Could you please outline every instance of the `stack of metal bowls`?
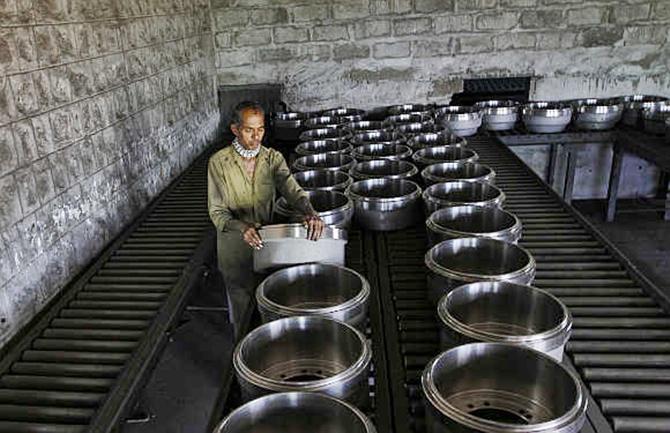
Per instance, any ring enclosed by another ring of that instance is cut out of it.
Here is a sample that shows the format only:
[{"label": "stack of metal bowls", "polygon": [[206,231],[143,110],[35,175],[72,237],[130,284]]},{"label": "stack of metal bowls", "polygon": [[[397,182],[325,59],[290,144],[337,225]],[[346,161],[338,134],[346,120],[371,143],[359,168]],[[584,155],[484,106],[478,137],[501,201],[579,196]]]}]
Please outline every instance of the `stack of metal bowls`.
[{"label": "stack of metal bowls", "polygon": [[499,189],[493,185],[486,182],[474,181],[476,182],[462,181],[448,181],[434,184],[426,188],[422,194],[424,203],[424,207],[428,215],[437,210],[445,207],[467,205],[472,205],[492,207],[501,207],[505,199],[505,194]]},{"label": "stack of metal bowls", "polygon": [[316,170],[321,169],[334,171],[338,170],[348,172],[352,166],[356,163],[355,159],[349,155],[340,153],[323,153],[321,154],[310,155],[301,157],[295,160],[293,164],[293,168],[295,171]]},{"label": "stack of metal bowls", "polygon": [[413,161],[420,167],[425,167],[434,164],[446,162],[458,163],[475,162],[478,160],[478,156],[476,152],[470,149],[456,146],[434,146],[430,147],[427,147],[417,150],[412,156]]},{"label": "stack of metal bowls", "polygon": [[[353,204],[349,198],[343,193],[335,190],[311,190],[306,192],[314,209],[326,225],[333,226],[340,228],[347,228],[350,224],[353,214]],[[284,222],[295,223],[303,221],[304,215],[291,207],[283,196],[277,200],[275,207],[275,211],[277,222]]]},{"label": "stack of metal bowls", "polygon": [[415,113],[408,113],[404,114],[400,114],[394,115],[388,117],[384,120],[384,124],[388,127],[395,127],[406,124],[428,124],[433,123],[433,119],[429,114]]},{"label": "stack of metal bowls", "polygon": [[381,159],[398,160],[408,159],[412,154],[411,148],[403,144],[381,143],[370,143],[354,147],[351,154],[357,161],[368,161]]},{"label": "stack of metal bowls", "polygon": [[601,99],[589,98],[587,99],[580,99],[572,101],[575,125],[578,129],[585,130],[605,130],[613,128],[621,119],[623,112],[623,104],[612,99]]},{"label": "stack of metal bowls", "polygon": [[446,127],[442,125],[436,124],[431,121],[429,122],[407,123],[395,125],[393,128],[397,131],[408,136],[414,136],[418,134],[432,133],[433,134],[442,133],[446,131]]},{"label": "stack of metal bowls", "polygon": [[354,134],[361,132],[373,131],[382,132],[386,127],[382,121],[378,121],[362,120],[364,121],[359,121],[347,123],[342,127],[350,131]]},{"label": "stack of metal bowls", "polygon": [[440,182],[457,180],[466,181],[483,181],[493,183],[495,179],[495,171],[491,168],[483,164],[468,162],[462,163],[448,162],[429,165],[421,171],[421,176],[426,184],[429,185]]},{"label": "stack of metal bowls", "polygon": [[664,101],[660,102],[657,102],[643,109],[641,114],[643,122],[644,131],[653,134],[665,134],[665,125],[666,119],[670,118],[670,102]]},{"label": "stack of metal bowls", "polygon": [[348,121],[339,117],[333,116],[317,116],[305,120],[303,124],[306,129],[332,128],[336,128],[340,125]]},{"label": "stack of metal bowls", "polygon": [[275,114],[274,119],[274,135],[277,140],[292,141],[297,139],[304,122],[308,117],[307,113],[295,112],[280,112]]},{"label": "stack of metal bowls", "polygon": [[344,140],[336,139],[324,139],[318,140],[305,141],[298,144],[295,149],[296,154],[300,156],[312,155],[322,153],[349,153],[353,148],[350,143]]},{"label": "stack of metal bowls", "polygon": [[525,104],[522,108],[522,118],[526,127],[530,132],[537,133],[555,133],[562,132],[568,125],[572,118],[572,108],[564,103],[548,101],[538,101]]},{"label": "stack of metal bowls", "polygon": [[309,170],[297,172],[293,174],[294,178],[303,189],[308,190],[329,190],[344,191],[353,181],[352,177],[341,171],[336,171],[324,170]]},{"label": "stack of metal bowls", "polygon": [[515,243],[521,238],[522,230],[521,221],[513,214],[494,206],[484,206],[467,204],[441,208],[431,213],[426,222],[429,246],[437,244],[445,240],[466,237],[485,237]]},{"label": "stack of metal bowls", "polygon": [[628,126],[634,127],[638,127],[642,126],[642,119],[641,114],[643,109],[653,106],[657,102],[667,101],[668,98],[658,96],[646,95],[641,95],[632,95],[621,97],[620,100],[624,105],[624,109],[622,119],[622,123]]},{"label": "stack of metal bowls", "polygon": [[360,145],[371,143],[405,144],[406,140],[405,136],[397,132],[385,130],[383,131],[373,131],[359,132],[353,135],[351,141],[353,144]]},{"label": "stack of metal bowls", "polygon": [[343,128],[319,128],[317,129],[311,129],[304,131],[300,134],[299,139],[302,142],[317,140],[333,139],[342,140],[349,140],[351,137],[351,133]]},{"label": "stack of metal bowls", "polygon": [[426,147],[445,146],[465,147],[467,143],[466,139],[447,132],[441,132],[439,133],[424,133],[416,135],[409,139],[407,144],[414,150],[418,150]]},{"label": "stack of metal bowls", "polygon": [[490,131],[504,131],[513,129],[519,117],[519,105],[516,101],[508,100],[488,100],[476,103],[475,106],[479,108],[483,115],[482,123],[485,128]]},{"label": "stack of metal bowls", "polygon": [[376,160],[359,162],[351,168],[349,174],[356,180],[360,180],[376,178],[407,179],[410,180],[419,174],[416,166],[409,162],[400,160],[398,161],[385,159],[383,160]]},{"label": "stack of metal bowls", "polygon": [[445,106],[439,107],[436,111],[436,115],[439,122],[444,125],[452,132],[456,135],[463,137],[475,134],[482,123],[482,119],[483,115],[481,110],[477,107],[469,106]]},{"label": "stack of metal bowls", "polygon": [[380,231],[386,231],[399,230],[413,225],[421,220],[421,210],[420,206],[421,196],[421,188],[414,182],[403,179],[381,178],[375,178],[355,182],[348,188],[346,194],[354,201],[355,218],[359,225],[365,229]]},{"label": "stack of metal bowls", "polygon": [[434,107],[435,106],[427,104],[399,104],[387,108],[387,112],[389,115],[408,114],[416,113],[421,114],[429,114]]},{"label": "stack of metal bowls", "polygon": [[336,108],[334,109],[326,110],[322,112],[322,116],[333,116],[338,118],[343,122],[354,122],[362,120],[365,114],[364,110],[357,109],[351,108]]}]

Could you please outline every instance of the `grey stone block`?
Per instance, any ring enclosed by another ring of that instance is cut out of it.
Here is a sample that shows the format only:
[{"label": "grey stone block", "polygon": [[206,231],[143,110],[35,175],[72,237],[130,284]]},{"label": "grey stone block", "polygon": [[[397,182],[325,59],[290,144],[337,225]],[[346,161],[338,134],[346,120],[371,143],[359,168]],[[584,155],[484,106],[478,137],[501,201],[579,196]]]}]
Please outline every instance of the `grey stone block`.
[{"label": "grey stone block", "polygon": [[288,22],[288,11],[284,8],[264,8],[251,11],[251,22],[256,25],[266,25],[273,24],[284,23]]},{"label": "grey stone block", "polygon": [[449,32],[467,32],[472,31],[473,25],[473,19],[471,14],[450,14],[446,15],[433,17],[433,20],[435,29],[435,33],[439,34]]},{"label": "grey stone block", "polygon": [[274,28],[273,33],[273,39],[276,44],[286,43],[291,42],[303,42],[309,40],[309,32],[307,28],[303,27],[280,27]]},{"label": "grey stone block", "polygon": [[291,14],[294,22],[301,22],[305,21],[309,22],[320,21],[328,19],[329,15],[329,8],[323,5],[319,4],[311,4],[305,5],[297,6],[291,9]]},{"label": "grey stone block", "polygon": [[595,25],[603,23],[606,21],[607,13],[607,9],[599,7],[587,7],[585,8],[567,10],[567,20],[570,25],[581,26]]},{"label": "grey stone block", "polygon": [[0,76],[0,124],[5,124],[16,118],[16,109],[13,96],[11,90],[9,82],[9,77]]},{"label": "grey stone block", "polygon": [[654,5],[652,16],[658,20],[666,20],[670,19],[670,2],[666,1],[656,1]]},{"label": "grey stone block", "polygon": [[624,28],[624,42],[627,44],[663,44],[667,40],[667,36],[670,30],[670,27],[666,25],[649,25],[647,26],[632,26]]},{"label": "grey stone block", "polygon": [[370,15],[368,0],[344,0],[346,1],[336,2],[332,5],[332,16],[334,20],[345,19],[362,19]]},{"label": "grey stone block", "polygon": [[391,58],[402,58],[410,56],[410,44],[409,40],[404,42],[382,43],[374,44],[373,49],[373,57],[378,59]]},{"label": "grey stone block", "polygon": [[50,165],[54,187],[57,195],[70,186],[70,181],[65,152],[64,150],[60,150],[54,152],[47,157]]},{"label": "grey stone block", "polygon": [[421,13],[427,13],[439,11],[453,11],[455,6],[454,4],[454,0],[415,0],[414,8],[416,12]]},{"label": "grey stone block", "polygon": [[0,227],[8,227],[18,221],[22,216],[22,212],[18,194],[17,187],[14,177],[10,174],[0,178]]},{"label": "grey stone block", "polygon": [[218,32],[215,36],[215,40],[216,48],[229,48],[232,46],[232,42],[231,33],[229,32]]},{"label": "grey stone block", "polygon": [[573,48],[576,42],[577,34],[573,32],[545,32],[537,33],[537,36],[536,48],[540,50],[559,49]]},{"label": "grey stone block", "polygon": [[0,177],[16,169],[18,165],[18,159],[11,128],[7,126],[0,128]]},{"label": "grey stone block", "polygon": [[462,92],[463,88],[463,79],[460,77],[449,77],[445,78],[441,78],[437,79],[432,82],[432,87],[428,95],[430,97],[441,97],[450,96],[456,93]]},{"label": "grey stone block", "polygon": [[249,20],[249,11],[241,8],[225,8],[227,9],[216,10],[214,13],[216,24],[216,29],[220,31],[224,31],[228,30],[232,27],[242,27],[246,26]]},{"label": "grey stone block", "polygon": [[560,27],[564,24],[563,11],[559,9],[547,9],[543,10],[526,11],[521,14],[521,27],[529,29],[543,29]]},{"label": "grey stone block", "polygon": [[312,28],[312,41],[328,41],[345,40],[349,39],[349,36],[346,25],[322,25],[320,26],[316,26]]},{"label": "grey stone block", "polygon": [[10,76],[10,83],[15,99],[14,104],[18,113],[25,116],[36,113],[39,109],[36,96],[36,92],[33,80],[31,74],[22,74],[18,75]]},{"label": "grey stone block", "polygon": [[284,61],[288,61],[295,57],[297,51],[291,47],[285,47],[269,48],[259,48],[257,55],[259,61],[267,62]]},{"label": "grey stone block", "polygon": [[483,53],[493,51],[493,42],[491,36],[487,35],[465,35],[458,38],[457,51],[461,53]]},{"label": "grey stone block", "polygon": [[610,46],[615,44],[623,39],[624,32],[622,27],[594,27],[582,31],[580,35],[581,46],[585,47]]},{"label": "grey stone block", "polygon": [[302,60],[318,62],[319,61],[328,61],[331,57],[331,46],[328,44],[307,44],[303,43],[297,45],[297,57]]},{"label": "grey stone block", "polygon": [[45,111],[51,108],[54,104],[50,82],[49,69],[41,69],[43,70],[38,70],[32,73],[33,83],[34,83],[37,101],[41,111]]},{"label": "grey stone block", "polygon": [[465,11],[491,9],[496,8],[497,4],[497,0],[456,0],[456,12]]},{"label": "grey stone block", "polygon": [[[35,68],[37,65],[36,46],[32,30],[30,27],[16,27],[11,29],[13,38],[13,46],[15,53],[14,63],[17,71],[23,71]],[[2,58],[2,54],[0,54],[0,58]]]},{"label": "grey stone block", "polygon": [[506,8],[529,8],[537,6],[538,0],[501,0],[501,7]]},{"label": "grey stone block", "polygon": [[363,45],[355,43],[343,43],[345,44],[333,45],[333,59],[338,60],[354,59],[365,58],[370,56],[370,47],[366,45]]},{"label": "grey stone block", "polygon": [[651,10],[651,4],[645,4],[623,5],[619,4],[612,8],[612,15],[615,23],[627,23],[637,21],[643,21],[649,18]]},{"label": "grey stone block", "polygon": [[476,18],[476,28],[482,30],[508,30],[513,28],[519,23],[519,14],[515,12],[503,12],[501,13],[487,13],[480,15]]},{"label": "grey stone block", "polygon": [[364,21],[358,21],[354,23],[354,37],[358,40],[386,36],[391,35],[391,22],[387,20],[366,20]]},{"label": "grey stone block", "polygon": [[442,40],[436,40],[414,41],[412,50],[414,58],[424,58],[448,56],[452,55],[454,51],[454,47],[455,43],[453,38],[445,38]]},{"label": "grey stone block", "polygon": [[217,53],[217,68],[233,67],[238,66],[242,66],[252,64],[254,60],[254,50],[247,48],[242,50],[225,51],[221,51]]},{"label": "grey stone block", "polygon": [[51,125],[50,116],[49,113],[37,116],[31,118],[33,129],[35,136],[37,151],[39,156],[42,157],[51,153],[54,149],[54,139],[52,126]]},{"label": "grey stone block", "polygon": [[65,104],[73,100],[74,93],[72,84],[70,81],[70,77],[68,73],[68,68],[65,66],[54,68],[49,70],[49,81],[53,100],[55,104],[60,105]]},{"label": "grey stone block", "polygon": [[505,50],[516,49],[533,48],[536,42],[536,38],[535,34],[529,33],[505,33],[505,34],[494,36],[494,42],[496,49],[500,51]]},{"label": "grey stone block", "polygon": [[37,184],[32,171],[29,167],[28,168],[20,169],[15,172],[15,178],[18,186],[19,196],[23,213],[23,215],[29,215],[38,209],[40,205]]},{"label": "grey stone block", "polygon": [[270,29],[264,28],[254,28],[252,29],[248,29],[235,32],[234,39],[235,45],[240,47],[251,46],[255,46],[269,44],[271,41],[271,33]]},{"label": "grey stone block", "polygon": [[14,142],[17,154],[18,164],[21,166],[29,165],[33,161],[38,158],[37,148],[32,127],[31,121],[28,119],[12,124]]},{"label": "grey stone block", "polygon": [[397,36],[411,35],[424,34],[430,32],[432,28],[432,20],[427,17],[421,17],[415,18],[398,19],[393,21],[394,34]]}]

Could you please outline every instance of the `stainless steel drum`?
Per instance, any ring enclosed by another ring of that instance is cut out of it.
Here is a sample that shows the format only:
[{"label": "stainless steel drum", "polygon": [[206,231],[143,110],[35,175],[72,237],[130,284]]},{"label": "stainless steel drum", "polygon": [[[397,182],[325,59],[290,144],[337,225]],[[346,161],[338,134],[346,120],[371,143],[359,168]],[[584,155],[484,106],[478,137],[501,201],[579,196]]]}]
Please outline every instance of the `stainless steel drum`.
[{"label": "stainless steel drum", "polygon": [[296,146],[295,151],[299,156],[303,156],[324,153],[347,153],[351,151],[353,147],[349,142],[337,139],[324,139],[322,140],[313,140],[300,143]]},{"label": "stainless steel drum", "polygon": [[575,125],[578,129],[587,130],[605,130],[613,128],[621,119],[623,111],[623,104],[612,99],[601,99],[589,98],[587,99],[580,99],[572,101]]},{"label": "stainless steel drum", "polygon": [[276,128],[296,129],[301,128],[302,124],[307,117],[307,113],[295,112],[279,112],[275,114],[274,124]]},{"label": "stainless steel drum", "polygon": [[440,133],[424,133],[413,136],[407,143],[412,149],[417,150],[428,147],[443,146],[450,146],[463,147],[467,145],[466,139],[447,132],[442,132]]},{"label": "stainless steel drum", "polygon": [[444,125],[452,132],[456,135],[461,137],[474,135],[481,125],[483,116],[482,112],[478,107],[468,106],[445,106],[437,108],[436,113],[438,122]]},{"label": "stainless steel drum", "polygon": [[319,392],[348,401],[356,405],[364,406],[368,400],[368,376],[372,353],[364,335],[353,327],[345,323],[317,316],[296,316],[276,320],[259,326],[244,337],[235,349],[233,356],[233,366],[242,391],[242,397],[246,401],[274,392],[298,391]]},{"label": "stainless steel drum", "polygon": [[665,134],[665,122],[667,118],[670,118],[670,102],[663,101],[655,103],[650,106],[643,109],[641,114],[643,122],[643,126],[645,131],[651,134]]},{"label": "stainless steel drum", "polygon": [[[311,190],[306,192],[314,209],[326,225],[341,228],[345,228],[349,227],[354,211],[352,201],[342,192],[331,190]],[[306,216],[298,212],[290,206],[284,197],[280,197],[277,201],[274,209],[276,222],[283,223],[287,222],[292,223],[302,222]]]},{"label": "stainless steel drum", "polygon": [[330,139],[334,139],[347,140],[351,138],[351,133],[347,130],[343,128],[336,128],[324,128],[312,129],[302,132],[299,137],[299,141],[303,142],[308,141]]},{"label": "stainless steel drum", "polygon": [[413,136],[418,134],[431,133],[441,133],[446,131],[446,127],[440,124],[436,124],[432,122],[405,123],[392,126],[393,129],[399,132],[408,136]]},{"label": "stainless steel drum", "polygon": [[504,282],[479,282],[463,285],[453,290],[439,301],[437,310],[440,323],[441,348],[446,349],[472,342],[496,342],[523,346],[542,352],[561,363],[564,350],[570,336],[572,325],[572,318],[566,306],[558,299],[546,291],[530,286]]},{"label": "stainless steel drum", "polygon": [[397,132],[384,130],[386,131],[375,131],[359,132],[353,135],[351,142],[358,145],[361,145],[369,143],[381,143],[400,144],[404,144],[406,140],[405,136]]},{"label": "stainless steel drum", "polygon": [[421,218],[421,210],[420,206],[421,188],[414,182],[403,179],[375,178],[355,182],[347,189],[347,194],[354,201],[355,218],[359,225],[366,229],[381,231],[399,230],[410,226],[418,222]]},{"label": "stainless steel drum", "polygon": [[[350,122],[360,120],[365,113],[365,111],[360,109],[339,107],[341,108],[336,108],[323,111],[321,115],[328,116],[335,116],[335,117],[351,119]],[[354,120],[351,118],[357,118]]]},{"label": "stainless steel drum", "polygon": [[411,148],[402,144],[378,143],[370,143],[355,147],[350,154],[358,161],[368,161],[381,159],[398,160],[408,159],[412,154]]},{"label": "stainless steel drum", "polygon": [[425,114],[431,111],[434,107],[433,105],[425,104],[401,104],[388,107],[387,111],[389,115],[410,114],[418,113],[421,114]]},{"label": "stainless steel drum", "polygon": [[351,122],[343,125],[344,128],[355,133],[361,132],[372,131],[382,132],[386,128],[382,121],[365,121],[361,121]]},{"label": "stainless steel drum", "polygon": [[457,180],[470,181],[484,181],[490,183],[495,182],[495,171],[491,168],[485,165],[477,163],[461,163],[449,162],[430,165],[421,171],[421,175],[427,185],[441,182]]},{"label": "stainless steel drum", "polygon": [[482,101],[475,104],[482,112],[483,116],[482,122],[485,128],[490,131],[501,131],[513,129],[519,117],[519,106],[518,102],[510,100],[489,100],[485,101]]},{"label": "stainless steel drum", "polygon": [[397,126],[402,124],[423,123],[434,123],[433,119],[429,114],[415,113],[406,113],[404,114],[399,114],[390,116],[385,119],[384,122],[387,126]]},{"label": "stainless steel drum", "polygon": [[530,132],[539,133],[553,133],[562,132],[570,122],[572,118],[572,108],[564,103],[547,101],[538,101],[525,104],[522,108],[522,118],[526,127]]},{"label": "stainless steel drum", "polygon": [[425,263],[429,270],[428,277],[429,298],[435,303],[445,294],[462,284],[481,281],[508,281],[520,284],[531,284],[535,274],[536,263],[530,252],[515,244],[494,239],[479,237],[446,240],[432,247],[425,255]]},{"label": "stainless steel drum", "polygon": [[310,392],[287,392],[267,395],[254,400],[239,407],[230,413],[215,429],[213,433],[273,433],[280,432],[303,433],[343,433],[377,433],[374,425],[362,412],[352,405],[341,400],[322,394]]},{"label": "stainless steel drum", "polygon": [[490,183],[478,181],[449,181],[434,184],[426,188],[422,195],[425,210],[428,215],[439,209],[450,206],[473,205],[492,207],[502,207],[505,199],[505,193]]},{"label": "stainless steel drum", "polygon": [[305,264],[279,270],[270,275],[257,287],[256,296],[258,308],[264,323],[284,317],[299,316],[320,316],[342,321],[364,331],[370,293],[370,285],[362,275],[351,269],[331,264]]},{"label": "stainless steel drum", "polygon": [[295,160],[292,167],[296,171],[300,171],[320,169],[335,171],[338,170],[346,172],[356,163],[355,159],[349,155],[340,153],[328,153],[326,154],[319,154],[304,156]]},{"label": "stainless steel drum", "polygon": [[376,160],[360,162],[353,166],[349,173],[356,180],[360,180],[376,178],[409,179],[414,178],[418,173],[417,167],[412,163],[405,161],[397,161],[385,159],[383,160]]},{"label": "stainless steel drum", "polygon": [[585,421],[588,399],[577,375],[553,359],[539,352],[523,347],[498,343],[471,343],[448,350],[431,360],[424,370],[421,379],[422,389],[425,397],[427,433],[579,433]]},{"label": "stainless steel drum", "polygon": [[641,126],[641,113],[643,109],[650,107],[657,102],[666,101],[669,99],[665,97],[648,95],[636,95],[631,95],[618,98],[624,105],[624,110],[622,118],[622,123],[628,126],[635,127]]},{"label": "stainless steel drum", "polygon": [[294,178],[303,189],[308,190],[329,190],[344,191],[353,181],[352,177],[345,173],[340,171],[320,170],[307,170],[292,174]]},{"label": "stainless steel drum", "polygon": [[463,163],[468,162],[475,162],[478,160],[478,156],[476,152],[470,149],[456,146],[433,146],[431,147],[427,147],[417,150],[412,156],[413,161],[420,167],[425,167],[429,165],[445,162]]},{"label": "stainless steel drum", "polygon": [[445,240],[466,237],[483,237],[496,239],[513,243],[517,243],[522,233],[522,225],[520,220],[513,214],[496,207],[488,207],[472,205],[461,205],[442,208],[433,212],[426,221],[427,233],[430,247]]},{"label": "stainless steel drum", "polygon": [[307,129],[331,128],[335,128],[338,126],[348,121],[339,117],[333,116],[319,116],[317,117],[312,117],[308,119],[303,122],[303,126]]}]

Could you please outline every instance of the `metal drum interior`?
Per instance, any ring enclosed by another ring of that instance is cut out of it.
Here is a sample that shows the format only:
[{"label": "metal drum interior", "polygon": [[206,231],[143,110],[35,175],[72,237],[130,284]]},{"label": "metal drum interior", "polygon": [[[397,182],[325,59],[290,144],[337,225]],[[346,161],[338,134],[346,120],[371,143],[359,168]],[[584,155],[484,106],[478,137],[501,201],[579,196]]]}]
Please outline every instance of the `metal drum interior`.
[{"label": "metal drum interior", "polygon": [[446,207],[433,212],[426,221],[427,234],[430,246],[449,239],[464,237],[486,237],[516,243],[521,238],[522,230],[521,221],[514,215],[496,207],[487,207],[476,205],[461,205]]}]

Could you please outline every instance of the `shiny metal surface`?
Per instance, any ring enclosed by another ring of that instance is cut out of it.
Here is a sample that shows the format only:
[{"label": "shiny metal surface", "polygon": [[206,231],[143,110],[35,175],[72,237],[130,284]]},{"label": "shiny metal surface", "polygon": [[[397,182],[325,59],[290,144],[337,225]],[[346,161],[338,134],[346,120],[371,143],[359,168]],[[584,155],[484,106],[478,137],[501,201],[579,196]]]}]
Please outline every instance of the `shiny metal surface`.
[{"label": "shiny metal surface", "polygon": [[306,190],[331,190],[344,191],[353,181],[352,177],[341,171],[319,170],[308,170],[294,173],[293,176],[300,186]]},{"label": "shiny metal surface", "polygon": [[430,361],[424,370],[421,379],[426,405],[426,426],[429,433],[579,433],[585,421],[588,399],[577,376],[555,360],[539,352],[522,347],[498,343],[470,343],[444,352]]},{"label": "shiny metal surface", "polygon": [[375,178],[355,182],[348,188],[347,194],[354,202],[355,218],[359,225],[365,229],[381,231],[399,230],[410,226],[421,220],[421,210],[420,206],[421,188],[414,182],[403,179]]},{"label": "shiny metal surface", "polygon": [[435,164],[445,162],[461,163],[470,162],[475,162],[479,159],[477,153],[473,150],[457,146],[434,146],[430,147],[426,147],[418,150],[412,155],[412,160],[420,167],[424,167]]},{"label": "shiny metal surface", "polygon": [[299,316],[321,316],[345,322],[364,332],[370,293],[370,285],[362,275],[351,269],[331,264],[305,264],[278,270],[269,276],[257,287],[256,294],[257,306],[264,323],[284,317]]},{"label": "shiny metal surface", "polygon": [[308,129],[331,128],[337,127],[339,125],[348,121],[339,117],[333,116],[318,116],[307,119],[303,122],[304,127]]},{"label": "shiny metal surface", "polygon": [[386,159],[384,160],[376,160],[360,162],[351,168],[349,174],[356,180],[360,180],[376,178],[409,179],[415,177],[418,173],[417,167],[413,164],[407,161],[395,161]]},{"label": "shiny metal surface", "polygon": [[425,122],[409,123],[397,124],[392,126],[393,129],[408,136],[413,136],[418,134],[431,133],[440,133],[446,131],[446,127],[440,124],[436,124],[432,122]]},{"label": "shiny metal surface", "polygon": [[624,110],[621,122],[628,126],[641,126],[641,111],[645,108],[652,106],[654,103],[668,100],[668,98],[659,96],[638,94],[636,95],[631,95],[620,97],[618,100],[624,104]]},{"label": "shiny metal surface", "polygon": [[412,154],[411,148],[402,144],[376,143],[370,143],[355,147],[350,154],[358,161],[368,161],[380,159],[401,160],[409,158]]},{"label": "shiny metal surface", "polygon": [[541,133],[554,133],[563,131],[571,121],[572,115],[572,109],[570,106],[560,102],[546,101],[535,101],[523,105],[522,110],[522,118],[525,125],[530,132]]},{"label": "shiny metal surface", "polygon": [[387,111],[389,115],[409,114],[416,113],[424,114],[432,110],[434,107],[433,105],[425,104],[401,104],[388,107]]},{"label": "shiny metal surface", "polygon": [[334,171],[338,170],[346,172],[356,163],[355,159],[349,155],[340,153],[328,153],[326,154],[319,154],[304,156],[297,159],[293,163],[292,168],[297,171],[301,171],[319,169],[329,170]]},{"label": "shiny metal surface", "polygon": [[289,128],[296,129],[301,127],[305,119],[307,119],[307,114],[299,112],[279,112],[275,114],[274,124],[276,128]]},{"label": "shiny metal surface", "polygon": [[453,290],[439,301],[437,310],[439,319],[442,348],[447,349],[473,342],[496,342],[523,346],[542,352],[561,363],[565,347],[570,336],[572,325],[572,318],[566,306],[557,298],[545,291],[534,287],[498,281],[499,282],[480,282],[463,285]]},{"label": "shiny metal surface", "polygon": [[578,129],[587,130],[605,130],[613,128],[621,119],[623,112],[623,103],[617,101],[612,99],[601,99],[590,98],[586,99],[580,99],[572,101],[575,125]]},{"label": "shiny metal surface", "polygon": [[360,109],[339,107],[334,109],[324,110],[322,113],[323,116],[348,117],[353,116],[363,116],[365,113],[365,111]]},{"label": "shiny metal surface", "polygon": [[348,401],[356,405],[365,405],[368,399],[368,375],[372,354],[365,336],[353,327],[345,323],[317,316],[296,316],[276,320],[259,326],[244,337],[235,349],[233,356],[233,366],[242,391],[242,397],[246,401],[275,392],[298,391],[319,392]]},{"label": "shiny metal surface", "polygon": [[397,132],[384,130],[386,131],[373,131],[361,132],[354,134],[351,140],[352,143],[360,145],[370,143],[380,143],[405,144],[406,138],[404,135]]},{"label": "shiny metal surface", "polygon": [[415,113],[406,113],[404,114],[400,114],[389,116],[384,120],[384,124],[388,126],[395,126],[403,124],[420,123],[433,123],[433,119],[429,114]]},{"label": "shiny metal surface", "polygon": [[467,204],[446,207],[437,210],[430,214],[426,221],[427,233],[430,247],[445,240],[464,237],[485,237],[513,243],[517,243],[522,234],[522,223],[515,215],[496,207]]},{"label": "shiny metal surface", "polygon": [[324,153],[349,153],[353,147],[352,147],[350,143],[346,141],[337,139],[325,139],[321,140],[314,140],[302,142],[296,146],[295,151],[299,156],[303,156]]},{"label": "shiny metal surface", "polygon": [[478,107],[470,106],[444,106],[436,108],[436,117],[438,122],[444,125],[452,132],[456,135],[461,137],[470,136],[476,133],[482,122],[483,117],[483,113]]},{"label": "shiny metal surface", "polygon": [[428,277],[429,298],[435,303],[444,295],[462,284],[481,281],[507,281],[520,284],[528,284],[532,283],[535,273],[536,262],[528,251],[515,244],[494,239],[479,237],[471,237],[446,240],[432,247],[425,255],[425,263],[429,270]]},{"label": "shiny metal surface", "polygon": [[351,138],[351,133],[343,128],[319,128],[317,129],[312,129],[304,131],[300,134],[299,139],[301,142],[317,140],[332,139],[338,139],[347,140]]},{"label": "shiny metal surface", "polygon": [[485,165],[477,163],[462,163],[449,162],[430,165],[421,171],[421,176],[427,185],[441,182],[457,180],[470,181],[484,181],[490,183],[494,183],[495,179],[495,171],[491,168]]},{"label": "shiny metal surface", "polygon": [[487,101],[482,101],[475,104],[482,112],[483,116],[482,122],[485,128],[490,131],[501,131],[513,129],[519,117],[519,103],[511,100],[489,100]]},{"label": "shiny metal surface", "polygon": [[358,121],[356,122],[352,122],[344,124],[343,127],[354,133],[368,131],[374,131],[381,132],[386,128],[382,121]]},{"label": "shiny metal surface", "polygon": [[[338,228],[345,228],[349,227],[353,214],[353,204],[349,198],[342,192],[331,190],[311,190],[306,192],[314,209],[327,226],[334,226]],[[280,197],[277,201],[274,209],[276,222],[284,222],[295,223],[302,222],[306,216],[296,211],[289,205],[284,197]]]},{"label": "shiny metal surface", "polygon": [[664,101],[657,102],[643,109],[642,110],[641,114],[644,130],[649,133],[654,134],[665,134],[665,122],[667,118],[670,118],[670,102]]},{"label": "shiny metal surface", "polygon": [[424,133],[418,134],[409,139],[407,144],[414,150],[418,150],[426,147],[443,146],[450,146],[463,147],[467,145],[467,140],[463,138],[448,132],[442,132],[440,133]]},{"label": "shiny metal surface", "polygon": [[[266,241],[288,239],[306,239],[307,235],[307,230],[302,223],[291,223],[287,224],[274,224],[262,226],[259,230],[259,233],[264,242]],[[321,239],[330,240],[339,240],[346,241],[348,240],[347,231],[339,228],[326,226],[324,229]]]},{"label": "shiny metal surface", "polygon": [[450,206],[471,205],[491,207],[502,207],[505,197],[505,193],[490,183],[478,181],[449,181],[434,184],[426,188],[422,195],[425,210],[428,215],[439,209]]},{"label": "shiny metal surface", "polygon": [[[303,433],[313,433],[317,431],[321,433],[377,433],[373,423],[359,410],[352,405],[341,400],[322,394],[310,392],[287,392],[272,394],[258,398],[239,407],[229,414],[215,429],[213,433],[275,433],[280,432]],[[318,419],[318,428],[314,423]]]}]

